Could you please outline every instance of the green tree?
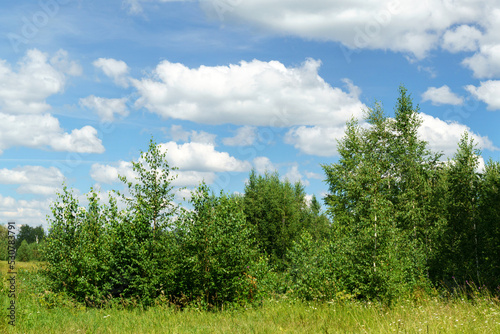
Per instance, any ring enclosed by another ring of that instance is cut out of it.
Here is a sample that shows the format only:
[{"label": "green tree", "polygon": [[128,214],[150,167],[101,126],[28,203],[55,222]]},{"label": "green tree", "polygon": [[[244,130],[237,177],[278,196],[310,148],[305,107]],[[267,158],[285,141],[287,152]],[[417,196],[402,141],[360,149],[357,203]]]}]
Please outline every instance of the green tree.
[{"label": "green tree", "polygon": [[47,260],[48,264],[45,272],[48,278],[52,289],[66,292],[80,301],[85,301],[91,305],[99,305],[111,291],[114,283],[110,280],[110,264],[112,257],[110,250],[110,225],[114,223],[118,216],[116,201],[111,197],[108,205],[100,204],[98,195],[92,188],[87,196],[89,203],[87,208],[81,207],[71,191],[64,185],[62,193],[58,194],[58,201],[52,204],[52,215],[49,219],[50,228],[46,243],[42,250],[41,256]]},{"label": "green tree", "polygon": [[459,143],[457,151],[449,164],[447,182],[447,224],[443,240],[445,254],[443,254],[445,272],[443,279],[453,276],[458,280],[463,281],[473,278],[476,282],[480,280],[479,263],[478,216],[478,193],[480,181],[480,177],[477,171],[479,164],[479,158],[480,152],[473,139],[469,137],[468,133],[464,133]]},{"label": "green tree", "polygon": [[479,193],[479,217],[478,236],[480,249],[479,260],[480,270],[482,274],[483,281],[491,290],[500,285],[500,163],[490,159],[486,164]]},{"label": "green tree", "polygon": [[249,180],[245,187],[244,202],[244,208],[248,223],[255,229],[256,239],[262,251],[269,255],[272,263],[276,265],[281,269],[285,269],[285,256],[287,251],[292,244],[293,240],[299,236],[303,228],[307,226],[304,217],[305,211],[308,210],[305,198],[305,193],[303,185],[298,182],[292,185],[288,180],[281,181],[277,172],[273,173],[266,172],[264,175],[258,175],[253,169],[249,176]]},{"label": "green tree", "polygon": [[162,153],[162,149],[152,138],[149,144],[149,148],[147,152],[141,151],[140,159],[136,162],[132,161],[133,170],[137,175],[136,180],[129,180],[124,176],[119,175],[119,178],[128,188],[130,196],[122,195],[129,207],[129,211],[134,215],[136,223],[140,225],[140,228],[145,238],[152,229],[153,233],[157,230],[165,229],[168,225],[171,217],[175,214],[176,208],[172,203],[174,196],[171,183],[175,180],[176,176],[172,175],[172,171],[178,170],[176,167],[170,167],[166,158],[166,151]]},{"label": "green tree", "polygon": [[23,241],[20,246],[16,253],[16,259],[17,261],[26,262],[30,261],[32,259],[30,257],[29,246],[26,240],[23,240]]},{"label": "green tree", "polygon": [[188,296],[190,300],[198,300],[209,306],[219,306],[226,302],[241,301],[247,301],[256,297],[258,292],[258,288],[253,272],[258,257],[253,234],[245,219],[245,215],[239,199],[221,193],[218,197],[210,193],[209,187],[202,183],[193,194],[191,201],[193,207],[193,211],[185,211],[178,221],[178,231],[179,252],[178,295]]},{"label": "green tree", "polygon": [[147,152],[142,151],[138,162],[132,162],[133,170],[137,175],[135,180],[128,180],[123,176],[119,176],[120,180],[127,185],[130,197],[118,192],[127,204],[127,209],[120,224],[116,225],[113,230],[114,236],[112,246],[112,251],[115,255],[111,265],[112,279],[114,287],[112,294],[126,296],[140,296],[145,304],[149,303],[161,293],[163,285],[162,281],[169,265],[166,261],[168,252],[164,243],[165,233],[172,228],[172,217],[177,213],[177,208],[173,203],[174,196],[172,182],[176,176],[171,173],[178,168],[170,167],[166,157],[166,152],[151,138]]},{"label": "green tree", "polygon": [[341,280],[346,284],[349,291],[368,297],[381,297],[390,299],[402,293],[408,292],[425,281],[427,267],[426,262],[430,252],[430,235],[437,221],[429,221],[433,216],[434,207],[430,204],[435,174],[438,168],[438,154],[432,154],[426,147],[427,143],[418,138],[418,129],[421,123],[417,108],[413,107],[411,99],[404,87],[400,87],[399,96],[394,119],[387,117],[379,104],[367,110],[365,119],[369,126],[361,127],[356,119],[348,122],[345,137],[338,142],[339,159],[338,163],[323,165],[330,194],[326,196],[327,213],[331,216],[333,237],[342,256],[349,254],[349,258],[339,264],[343,273]]},{"label": "green tree", "polygon": [[0,260],[3,261],[7,260],[8,256],[8,231],[6,226],[4,225],[0,225]]},{"label": "green tree", "polygon": [[26,240],[28,244],[29,244],[42,241],[45,237],[45,232],[41,224],[39,226],[34,228],[28,225],[22,225],[19,230],[19,232],[16,236],[16,247],[18,248],[21,244],[23,240]]}]

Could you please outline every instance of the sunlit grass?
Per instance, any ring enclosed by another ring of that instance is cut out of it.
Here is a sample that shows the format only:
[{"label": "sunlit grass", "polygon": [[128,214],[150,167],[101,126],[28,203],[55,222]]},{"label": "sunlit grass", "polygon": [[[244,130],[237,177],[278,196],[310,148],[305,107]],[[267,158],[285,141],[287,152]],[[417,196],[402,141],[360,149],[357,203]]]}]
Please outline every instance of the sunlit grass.
[{"label": "sunlit grass", "polygon": [[[17,261],[14,263],[15,271],[22,269],[34,270],[32,269],[42,268],[45,264],[45,262],[19,262]],[[0,261],[0,273],[4,275],[8,273],[9,266],[8,261]]]},{"label": "sunlit grass", "polygon": [[[50,293],[36,286],[39,278],[36,274],[20,269],[17,288],[18,296],[16,303],[16,324],[15,329],[7,324],[6,316],[0,322],[0,333],[198,333],[500,333],[500,302],[486,293],[471,300],[458,297],[424,297],[417,300],[402,300],[388,307],[378,303],[353,301],[323,303],[315,302],[301,302],[284,297],[266,300],[259,306],[214,312],[207,312],[192,308],[181,311],[165,305],[159,305],[145,310],[114,307],[105,309],[91,309],[75,303],[66,297]],[[6,310],[9,300],[4,287],[0,300],[1,310]],[[2,270],[2,278],[5,288],[6,276]]]}]

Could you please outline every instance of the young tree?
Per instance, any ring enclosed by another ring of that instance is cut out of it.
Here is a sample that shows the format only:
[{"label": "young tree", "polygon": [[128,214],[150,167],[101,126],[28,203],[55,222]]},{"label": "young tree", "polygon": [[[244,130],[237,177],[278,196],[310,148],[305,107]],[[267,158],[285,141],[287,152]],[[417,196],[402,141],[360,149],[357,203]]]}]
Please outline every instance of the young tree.
[{"label": "young tree", "polygon": [[478,238],[480,248],[479,263],[483,281],[489,288],[493,289],[500,285],[500,163],[490,159],[486,164],[484,174],[482,175],[481,186],[479,192],[479,213]]},{"label": "young tree", "polygon": [[251,228],[246,222],[244,213],[238,198],[231,197],[222,193],[218,197],[209,193],[210,189],[205,184],[201,184],[193,195],[191,200],[193,211],[185,211],[177,223],[177,229],[179,248],[179,269],[177,285],[177,294],[188,296],[190,300],[199,300],[208,306],[221,306],[224,302],[243,301],[256,297],[257,292],[257,282],[253,279],[252,271],[257,258],[257,251]]},{"label": "young tree", "polygon": [[459,147],[452,160],[449,164],[447,182],[448,189],[447,194],[447,224],[443,242],[446,252],[443,256],[445,260],[446,276],[454,276],[457,280],[464,281],[468,279],[479,281],[481,276],[479,270],[478,209],[478,193],[480,177],[477,171],[479,164],[479,158],[480,152],[473,139],[469,137],[468,133],[464,133],[459,143]]},{"label": "young tree", "polygon": [[426,260],[429,249],[429,238],[434,222],[429,222],[427,217],[432,217],[431,212],[433,208],[429,203],[432,192],[433,173],[437,170],[439,155],[434,155],[426,149],[427,143],[418,138],[418,129],[421,123],[417,108],[413,107],[411,99],[404,87],[400,87],[400,94],[396,107],[394,119],[387,117],[379,104],[367,111],[365,117],[368,127],[360,127],[356,119],[348,122],[344,138],[339,141],[338,148],[340,158],[337,163],[323,166],[330,192],[324,200],[332,220],[332,231],[342,253],[352,256],[345,263],[353,263],[344,272],[344,282],[357,282],[350,285],[350,289],[368,297],[385,296],[391,298],[418,285],[426,273]]},{"label": "young tree", "polygon": [[31,260],[31,258],[29,250],[29,246],[26,240],[23,240],[19,248],[16,253],[16,260],[19,261],[23,262],[27,262]]},{"label": "young tree", "polygon": [[171,183],[175,180],[176,176],[172,175],[172,171],[178,170],[176,167],[170,167],[166,158],[166,153],[152,138],[149,144],[149,148],[147,152],[141,151],[140,159],[136,162],[132,161],[133,170],[137,175],[136,180],[129,180],[124,176],[119,175],[119,179],[128,187],[129,197],[121,194],[129,206],[129,211],[133,214],[136,223],[146,238],[151,230],[154,234],[157,230],[161,230],[167,228],[171,218],[176,212],[176,208],[172,203],[174,196]]},{"label": "young tree", "polygon": [[304,187],[299,182],[292,185],[288,180],[281,181],[277,172],[273,173],[266,172],[264,175],[258,175],[253,169],[249,176],[249,180],[245,187],[244,203],[245,213],[248,222],[255,230],[257,241],[262,251],[269,255],[272,263],[276,265],[283,270],[285,267],[285,260],[286,252],[292,244],[293,240],[299,236],[303,228],[309,228],[308,223],[315,223],[311,219],[307,220],[305,216],[308,210],[306,203]]}]

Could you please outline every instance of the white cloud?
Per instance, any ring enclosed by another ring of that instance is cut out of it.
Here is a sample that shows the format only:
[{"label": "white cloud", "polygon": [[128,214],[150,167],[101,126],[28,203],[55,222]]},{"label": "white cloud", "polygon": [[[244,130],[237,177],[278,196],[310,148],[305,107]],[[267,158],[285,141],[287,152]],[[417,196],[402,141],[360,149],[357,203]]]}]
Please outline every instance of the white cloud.
[{"label": "white cloud", "polygon": [[248,146],[253,145],[256,139],[256,127],[250,126],[245,126],[238,128],[234,137],[226,138],[223,139],[223,144],[229,146]]},{"label": "white cloud", "polygon": [[0,60],[0,112],[15,114],[34,114],[46,112],[52,107],[44,101],[50,96],[62,92],[64,89],[66,81],[66,74],[75,75],[82,71],[76,63],[68,61],[66,51],[60,50],[49,62],[48,55],[38,50],[34,49],[28,51],[26,55],[19,61],[17,71],[13,70],[12,68],[6,61]]},{"label": "white cloud", "polygon": [[60,189],[61,185],[64,180],[64,176],[59,169],[52,167],[47,168],[40,166],[25,166],[21,167],[17,167],[13,169],[0,169],[0,184],[16,184],[20,185],[17,189],[18,193],[38,194],[47,196],[51,195],[55,195],[56,191]]},{"label": "white cloud", "polygon": [[145,78],[141,80],[132,80],[133,85],[137,88],[140,97],[136,102],[137,107],[143,107],[166,118],[180,119],[209,124],[222,124],[231,123],[239,125],[268,126],[286,127],[296,125],[312,125],[328,123],[333,124],[343,124],[353,115],[361,115],[361,110],[364,106],[359,100],[360,89],[345,79],[348,92],[332,87],[318,75],[320,61],[309,59],[300,66],[288,68],[277,61],[264,62],[256,60],[249,62],[243,61],[237,65],[208,67],[202,66],[196,69],[191,69],[179,63],[161,62],[153,72],[155,78]]},{"label": "white cloud", "polygon": [[[178,175],[173,181],[171,185],[180,187],[189,186],[197,186],[203,181],[208,184],[214,183],[217,176],[216,172],[236,172],[249,170],[252,166],[249,162],[239,160],[231,156],[226,152],[220,152],[216,151],[213,145],[208,143],[191,142],[179,145],[175,142],[170,142],[159,145],[162,150],[167,150],[166,158],[170,166],[179,168],[179,170],[171,171],[172,176]],[[106,165],[97,163],[91,166],[90,176],[97,182],[109,184],[119,182],[118,174],[126,176],[129,181],[134,182],[138,175],[133,171],[131,162],[119,161],[115,163]]]},{"label": "white cloud", "polygon": [[459,105],[463,104],[463,98],[456,95],[450,89],[447,85],[442,85],[444,86],[438,88],[434,87],[429,87],[426,92],[423,93],[422,96],[423,101],[431,101],[433,105],[449,104],[452,105]]},{"label": "white cloud", "polygon": [[450,30],[446,31],[443,36],[443,41],[442,48],[451,52],[455,53],[463,51],[476,51],[478,48],[478,43],[482,35],[482,33],[477,28],[466,25],[462,25]]},{"label": "white cloud", "polygon": [[216,135],[208,133],[204,131],[197,131],[193,130],[189,131],[185,131],[180,125],[172,125],[168,133],[171,139],[175,141],[179,141],[188,142],[188,141],[201,143],[213,145],[215,146]]},{"label": "white cloud", "polygon": [[[424,121],[419,129],[419,134],[421,138],[429,142],[429,146],[432,150],[442,152],[447,156],[451,156],[456,151],[458,143],[464,131],[468,131],[482,149],[495,150],[499,150],[487,136],[482,136],[471,131],[468,126],[454,122],[447,122],[421,112],[420,115]],[[345,128],[312,127],[307,127],[303,126],[289,130],[285,137],[285,142],[292,145],[300,151],[307,154],[319,156],[334,156],[338,154],[337,149],[337,140],[342,138],[345,133]]]},{"label": "white cloud", "polygon": [[54,167],[50,167],[48,168],[40,166],[25,166],[21,167],[17,167],[12,169],[0,169],[0,184],[42,184],[46,185],[48,184],[59,185],[63,182],[64,176],[60,170]]},{"label": "white cloud", "polygon": [[107,76],[113,79],[116,84],[125,88],[129,86],[129,80],[128,76],[129,69],[127,65],[124,61],[112,59],[113,58],[100,58],[93,62],[94,66],[101,69],[105,74]]},{"label": "white cloud", "polygon": [[345,132],[345,126],[329,127],[318,126],[310,127],[302,126],[296,128],[290,129],[285,136],[285,143],[292,145],[301,151],[307,154],[321,156],[333,156],[337,154],[337,141],[343,137]]},{"label": "white cloud", "polygon": [[500,40],[497,42],[499,43],[482,45],[479,52],[468,58],[464,59],[462,64],[468,67],[473,71],[474,77],[479,78],[491,78],[500,76]]},{"label": "white cloud", "polygon": [[210,16],[234,22],[247,22],[275,33],[299,36],[307,39],[326,40],[339,42],[351,48],[379,49],[410,53],[417,58],[422,58],[439,45],[440,38],[450,27],[469,22],[481,22],[488,10],[486,5],[478,6],[475,2],[430,0],[419,2],[407,2],[396,0],[334,1],[315,0],[305,1],[264,0],[238,1],[233,5],[221,6],[219,0],[206,0],[199,3]]},{"label": "white cloud", "polygon": [[12,197],[0,195],[0,220],[4,222],[10,221],[14,221],[19,225],[27,224],[33,226],[42,225],[47,232],[47,226],[46,217],[50,212],[50,206],[52,202],[52,199],[38,200],[17,200]]},{"label": "white cloud", "polygon": [[216,174],[213,172],[186,171],[175,171],[174,174],[177,174],[177,178],[171,183],[175,186],[181,187],[190,186],[198,186],[203,180],[207,184],[212,184],[216,178]]},{"label": "white cloud", "polygon": [[299,172],[298,168],[298,164],[295,164],[289,168],[287,172],[283,175],[282,180],[287,180],[292,183],[300,182],[303,184],[302,185],[306,186],[311,185],[309,181],[303,178],[303,175]]},{"label": "white cloud", "polygon": [[482,136],[471,131],[471,130],[468,126],[454,122],[447,122],[421,112],[421,116],[424,121],[419,129],[419,134],[421,138],[429,143],[429,147],[434,151],[443,152],[447,157],[451,157],[456,151],[458,147],[458,144],[464,132],[467,131],[481,149],[498,150],[498,149],[487,136]]},{"label": "white cloud", "polygon": [[231,156],[226,152],[220,152],[216,151],[214,145],[210,144],[193,142],[178,145],[176,142],[171,141],[160,145],[162,150],[167,150],[167,159],[172,166],[178,167],[182,170],[203,171],[221,172],[224,171],[248,171],[251,167],[249,162],[239,160]]},{"label": "white cloud", "polygon": [[9,115],[0,113],[0,154],[7,148],[18,146],[23,146],[35,148],[42,148],[49,147],[57,151],[63,151],[85,153],[101,153],[105,150],[100,139],[97,136],[97,132],[92,126],[86,126],[80,129],[74,129],[70,134],[62,130],[58,120],[49,114],[41,115]]},{"label": "white cloud", "polygon": [[483,82],[481,82],[479,88],[472,85],[469,85],[465,87],[475,98],[482,101],[488,105],[487,108],[490,110],[496,110],[500,109],[500,81],[496,80],[490,80]]},{"label": "white cloud", "polygon": [[113,121],[116,114],[126,117],[129,113],[127,106],[126,107],[127,98],[113,99],[98,97],[91,95],[89,97],[83,98],[79,100],[80,105],[89,109],[96,111],[99,116],[101,120],[108,121]]},{"label": "white cloud", "polygon": [[69,151],[83,153],[103,153],[105,150],[102,144],[102,142],[97,136],[97,130],[90,126],[85,126],[80,129],[76,129],[72,130],[71,134],[66,133],[62,134],[56,139],[52,141],[50,145],[54,150],[59,151]]},{"label": "white cloud", "polygon": [[114,165],[103,165],[98,163],[91,165],[90,175],[94,180],[101,183],[110,184],[115,182],[119,182],[118,175],[124,176],[130,181],[136,180],[137,174],[133,171],[131,162],[120,161]]},{"label": "white cloud", "polygon": [[259,174],[263,174],[267,171],[272,172],[276,170],[276,168],[269,158],[262,156],[254,158],[253,163],[254,166],[256,170]]},{"label": "white cloud", "polygon": [[[129,182],[134,182],[138,176],[133,170],[131,162],[120,161],[114,164],[106,165],[96,163],[91,166],[90,176],[97,182],[108,184],[119,182],[118,174],[126,177]],[[186,186],[196,186],[204,180],[208,185],[214,182],[216,176],[214,172],[183,171],[176,170],[178,171],[171,171],[171,175],[172,177],[176,176],[172,183],[173,186],[183,187]]]},{"label": "white cloud", "polygon": [[324,178],[323,177],[322,175],[317,173],[311,172],[306,171],[305,173],[307,178],[320,179]]}]

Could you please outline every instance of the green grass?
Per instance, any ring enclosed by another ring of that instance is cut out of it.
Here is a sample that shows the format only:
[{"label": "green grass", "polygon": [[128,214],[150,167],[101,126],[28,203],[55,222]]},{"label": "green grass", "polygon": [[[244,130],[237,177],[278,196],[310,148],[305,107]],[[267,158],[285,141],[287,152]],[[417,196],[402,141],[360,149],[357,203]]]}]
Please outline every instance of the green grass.
[{"label": "green grass", "polygon": [[[30,270],[19,269],[17,290],[18,296],[16,303],[16,327],[9,326],[5,316],[0,317],[0,333],[191,333],[442,333],[500,333],[500,304],[498,300],[487,295],[477,297],[473,300],[463,300],[459,298],[447,299],[436,297],[426,297],[416,301],[403,300],[389,307],[374,303],[351,301],[331,303],[301,302],[288,299],[284,297],[279,300],[266,300],[261,306],[244,309],[229,310],[217,312],[207,312],[194,309],[178,311],[174,308],[161,305],[144,310],[129,310],[117,307],[106,309],[90,309],[74,303],[65,297],[44,291],[39,276]],[[0,299],[0,306],[6,316],[9,300],[4,287]],[[2,269],[3,287],[7,282],[5,273]],[[20,263],[16,268],[23,268]]]}]

